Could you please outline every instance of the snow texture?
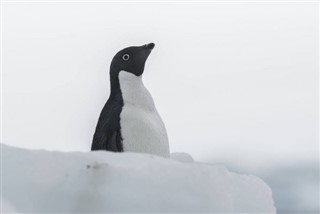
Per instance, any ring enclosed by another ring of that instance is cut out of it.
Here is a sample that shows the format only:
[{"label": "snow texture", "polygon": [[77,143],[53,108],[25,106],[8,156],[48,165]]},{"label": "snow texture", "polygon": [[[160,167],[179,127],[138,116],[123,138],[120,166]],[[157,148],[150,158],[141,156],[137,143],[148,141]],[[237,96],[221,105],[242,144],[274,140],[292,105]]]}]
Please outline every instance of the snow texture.
[{"label": "snow texture", "polygon": [[170,158],[176,160],[183,162],[194,162],[194,160],[191,155],[190,155],[186,153],[178,152],[180,153],[176,152],[173,152],[175,153],[171,153]]},{"label": "snow texture", "polygon": [[[276,213],[270,188],[260,179],[251,175],[242,175],[230,172],[223,166],[192,162],[186,163],[151,155],[134,153],[114,153],[101,151],[93,152],[51,152],[43,150],[28,150],[2,145],[2,178],[3,184],[2,188],[3,212],[15,211],[20,212],[135,212],[231,212]],[[176,157],[186,157],[189,155],[176,155]]]},{"label": "snow texture", "polygon": [[2,213],[1,211],[5,212],[6,213],[16,213],[15,209],[14,209],[10,203],[5,200],[6,199],[1,198],[1,209],[0,213]]}]

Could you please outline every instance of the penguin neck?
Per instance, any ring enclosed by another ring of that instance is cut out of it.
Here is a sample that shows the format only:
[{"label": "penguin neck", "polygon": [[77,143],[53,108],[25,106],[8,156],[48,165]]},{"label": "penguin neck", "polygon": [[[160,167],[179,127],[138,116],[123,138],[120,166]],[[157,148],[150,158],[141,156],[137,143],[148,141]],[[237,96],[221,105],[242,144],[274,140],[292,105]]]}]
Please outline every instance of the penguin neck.
[{"label": "penguin neck", "polygon": [[119,71],[116,72],[111,70],[110,73],[110,95],[109,99],[113,100],[122,99],[121,96],[121,92],[119,80]]},{"label": "penguin neck", "polygon": [[127,104],[132,105],[136,107],[148,110],[155,110],[155,107],[154,102],[151,95],[147,89],[145,87],[142,80],[142,76],[137,76],[131,73],[124,71],[120,71],[118,76],[120,88],[121,91],[124,104]]}]

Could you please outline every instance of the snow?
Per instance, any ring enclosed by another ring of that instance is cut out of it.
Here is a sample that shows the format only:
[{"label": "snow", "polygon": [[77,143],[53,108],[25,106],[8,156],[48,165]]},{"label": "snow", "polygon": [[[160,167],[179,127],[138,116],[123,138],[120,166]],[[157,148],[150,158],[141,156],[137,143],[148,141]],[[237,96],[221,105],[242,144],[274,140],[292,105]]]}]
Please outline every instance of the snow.
[{"label": "snow", "polygon": [[194,160],[191,155],[190,155],[186,153],[178,152],[173,152],[175,153],[171,153],[170,158],[176,160],[183,162],[194,162]]},{"label": "snow", "polygon": [[19,212],[164,212],[251,212],[276,213],[271,190],[260,178],[250,175],[244,175],[231,172],[222,165],[218,165],[192,162],[192,158],[189,154],[179,153],[173,155],[174,160],[146,154],[130,153],[114,153],[101,151],[93,152],[51,152],[43,150],[29,150],[12,147],[2,144],[2,193],[3,211],[8,212],[13,210]]},{"label": "snow", "polygon": [[9,212],[12,213],[16,212],[14,208],[13,208],[11,204],[2,198],[1,199],[1,211],[9,213]]}]

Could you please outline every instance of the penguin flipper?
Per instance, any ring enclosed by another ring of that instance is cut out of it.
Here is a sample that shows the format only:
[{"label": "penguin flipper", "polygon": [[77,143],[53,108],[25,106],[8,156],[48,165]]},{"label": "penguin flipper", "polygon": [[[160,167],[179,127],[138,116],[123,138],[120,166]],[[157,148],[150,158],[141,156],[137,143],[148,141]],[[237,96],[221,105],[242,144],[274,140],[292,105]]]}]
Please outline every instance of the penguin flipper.
[{"label": "penguin flipper", "polygon": [[108,101],[104,107],[99,117],[98,123],[94,134],[91,149],[91,151],[96,150],[104,150],[118,152],[122,152],[123,150],[122,145],[122,141],[119,123],[120,123],[120,116],[121,108],[120,108],[118,103],[108,100]]},{"label": "penguin flipper", "polygon": [[106,150],[111,151],[118,152],[122,152],[123,150],[122,145],[122,141],[121,134],[120,130],[118,130],[114,132],[109,140],[107,144]]},{"label": "penguin flipper", "polygon": [[95,133],[92,144],[91,151],[98,150],[104,150],[116,152],[121,152],[123,151],[122,147],[120,130],[116,130],[118,131],[113,132],[110,137],[107,137],[106,134],[100,133]]}]

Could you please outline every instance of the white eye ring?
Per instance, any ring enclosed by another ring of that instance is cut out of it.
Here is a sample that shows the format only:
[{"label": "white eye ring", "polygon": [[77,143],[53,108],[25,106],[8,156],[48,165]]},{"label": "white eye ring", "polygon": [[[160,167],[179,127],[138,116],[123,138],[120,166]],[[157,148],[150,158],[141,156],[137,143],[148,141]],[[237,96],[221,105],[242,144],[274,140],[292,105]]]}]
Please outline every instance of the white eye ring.
[{"label": "white eye ring", "polygon": [[122,57],[122,58],[124,61],[128,61],[130,57],[130,55],[128,54],[124,54]]}]

